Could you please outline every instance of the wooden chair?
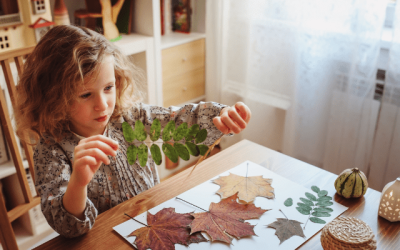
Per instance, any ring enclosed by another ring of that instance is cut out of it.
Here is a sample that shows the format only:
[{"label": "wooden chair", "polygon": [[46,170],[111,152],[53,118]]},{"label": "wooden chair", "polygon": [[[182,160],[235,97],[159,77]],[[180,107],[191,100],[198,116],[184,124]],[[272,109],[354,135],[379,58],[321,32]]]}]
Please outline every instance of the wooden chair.
[{"label": "wooden chair", "polygon": [[[33,197],[29,186],[26,173],[23,164],[22,156],[18,146],[19,141],[16,136],[12,126],[10,115],[8,110],[5,97],[2,91],[0,91],[0,115],[1,123],[4,133],[5,138],[10,150],[10,154],[13,160],[20,187],[21,188],[25,203],[19,205],[7,212],[2,193],[0,191],[0,239],[3,249],[18,249],[17,243],[11,223],[18,218],[40,203],[40,197]],[[11,69],[10,64],[13,60],[16,65],[19,77],[22,73],[23,67],[23,57],[29,54],[33,51],[34,47],[29,47],[21,49],[14,50],[0,54],[0,61],[10,97],[12,105],[15,105],[16,88]],[[22,143],[29,166],[29,169],[34,181],[34,173],[33,154],[32,147],[23,143]]]}]

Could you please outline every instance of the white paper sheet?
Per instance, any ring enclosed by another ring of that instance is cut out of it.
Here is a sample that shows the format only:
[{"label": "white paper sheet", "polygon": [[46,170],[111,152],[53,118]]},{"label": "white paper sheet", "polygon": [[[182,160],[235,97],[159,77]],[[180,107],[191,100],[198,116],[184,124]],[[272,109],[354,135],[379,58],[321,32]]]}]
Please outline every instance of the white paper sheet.
[{"label": "white paper sheet", "polygon": [[[301,202],[299,198],[303,197],[306,198],[305,191],[317,195],[311,190],[289,180],[257,164],[247,161],[193,188],[178,196],[178,197],[198,206],[208,210],[211,202],[217,203],[221,200],[220,196],[215,192],[221,187],[211,181],[221,176],[226,176],[231,173],[245,177],[248,170],[247,176],[256,176],[263,175],[264,178],[273,178],[272,184],[275,194],[275,199],[269,199],[262,197],[257,197],[254,202],[255,205],[264,209],[273,209],[264,213],[259,219],[245,220],[251,224],[255,225],[254,230],[257,236],[246,237],[239,240],[234,238],[231,245],[220,242],[206,242],[191,244],[187,247],[179,244],[175,244],[175,249],[189,249],[194,250],[213,249],[217,250],[228,249],[246,249],[250,250],[261,249],[278,249],[283,250],[295,249],[305,242],[323,228],[325,224],[318,224],[308,221],[304,233],[306,239],[295,235],[281,244],[278,238],[275,234],[276,230],[265,226],[285,216],[278,210],[281,209],[290,220],[296,220],[305,224],[309,216],[301,214],[296,210],[296,206],[297,202]],[[174,207],[176,212],[180,213],[195,212],[201,212],[203,211],[181,201],[173,198],[149,210],[153,214],[167,207]],[[125,237],[135,230],[144,226],[130,219],[125,222],[113,228],[118,233],[134,246],[133,243],[136,237]],[[331,217],[325,217],[321,218],[328,223],[347,210],[347,207],[333,201]],[[147,211],[134,218],[146,224]],[[286,207],[283,203],[288,198],[292,198],[294,204],[290,207]],[[328,196],[333,197],[334,193],[328,193]],[[202,234],[209,239],[205,233]]]}]

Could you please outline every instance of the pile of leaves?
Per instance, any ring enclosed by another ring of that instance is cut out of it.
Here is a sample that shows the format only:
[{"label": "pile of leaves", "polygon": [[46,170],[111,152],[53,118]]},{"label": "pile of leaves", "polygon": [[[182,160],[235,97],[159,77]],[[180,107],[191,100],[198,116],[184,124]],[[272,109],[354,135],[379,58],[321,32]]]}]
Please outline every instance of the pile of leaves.
[{"label": "pile of leaves", "polygon": [[[206,154],[209,148],[208,146],[200,143],[204,142],[207,137],[207,129],[200,129],[199,124],[194,124],[189,128],[186,122],[179,125],[177,128],[174,120],[169,121],[164,128],[161,136],[161,124],[160,122],[156,117],[151,126],[149,134],[140,120],[136,120],[134,129],[133,130],[129,123],[125,122],[122,125],[123,134],[126,141],[132,144],[127,148],[127,156],[129,164],[134,164],[138,158],[140,166],[145,167],[148,159],[148,148],[144,141],[149,135],[152,142],[150,149],[151,156],[157,165],[160,165],[162,161],[162,157],[160,147],[155,143],[161,138],[163,142],[162,147],[163,152],[172,162],[176,163],[180,158],[186,161],[190,159],[190,155],[197,156]],[[177,141],[186,141],[181,143]]]}]

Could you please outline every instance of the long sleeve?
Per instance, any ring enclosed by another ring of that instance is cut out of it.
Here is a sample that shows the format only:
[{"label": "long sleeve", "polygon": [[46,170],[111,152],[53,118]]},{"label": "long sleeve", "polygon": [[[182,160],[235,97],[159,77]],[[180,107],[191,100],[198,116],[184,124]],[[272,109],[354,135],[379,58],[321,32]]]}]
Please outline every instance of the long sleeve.
[{"label": "long sleeve", "polygon": [[168,108],[148,105],[144,104],[140,104],[139,108],[133,110],[124,117],[126,121],[133,125],[138,118],[145,126],[147,131],[149,131],[153,120],[157,117],[160,121],[163,128],[170,120],[174,120],[177,126],[187,121],[189,127],[195,124],[199,124],[201,129],[207,129],[207,138],[203,143],[209,146],[224,134],[218,130],[213,123],[213,118],[220,115],[221,110],[227,106],[213,102],[201,102],[198,104],[188,104],[181,107],[176,107],[172,106]]},{"label": "long sleeve", "polygon": [[67,158],[60,146],[54,143],[46,144],[43,139],[42,139],[36,147],[34,155],[36,188],[41,198],[41,205],[42,211],[49,225],[58,233],[68,238],[79,236],[87,232],[92,228],[98,213],[96,209],[89,198],[87,198],[85,212],[84,210],[85,220],[80,220],[65,210],[62,200],[67,188],[68,182],[71,175],[71,167]]}]

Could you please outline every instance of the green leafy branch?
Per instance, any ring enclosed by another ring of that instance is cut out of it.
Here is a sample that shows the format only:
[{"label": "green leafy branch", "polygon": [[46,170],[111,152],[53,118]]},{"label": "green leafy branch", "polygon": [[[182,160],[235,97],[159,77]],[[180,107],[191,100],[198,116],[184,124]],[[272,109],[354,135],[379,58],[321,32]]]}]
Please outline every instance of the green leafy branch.
[{"label": "green leafy branch", "polygon": [[[329,217],[332,215],[329,213],[333,212],[333,209],[328,207],[333,205],[332,197],[326,195],[329,193],[325,190],[321,190],[316,186],[312,186],[311,189],[317,194],[318,198],[313,194],[306,192],[305,195],[308,198],[300,198],[301,202],[297,203],[298,207],[296,207],[297,211],[304,215],[309,215],[304,227],[305,230],[308,220],[310,220],[315,223],[324,224],[327,222],[319,218],[322,217]],[[288,198],[284,203],[285,206],[291,206],[293,203],[291,198]]]},{"label": "green leafy branch", "polygon": [[[156,117],[151,126],[149,134],[140,120],[136,120],[134,129],[133,130],[129,123],[125,122],[122,125],[123,134],[125,139],[130,145],[127,150],[127,156],[129,164],[134,164],[138,158],[140,166],[144,167],[146,165],[148,157],[148,146],[144,143],[145,139],[149,136],[152,142],[150,149],[151,156],[157,165],[160,165],[162,161],[162,157],[160,148],[156,143],[161,137],[162,141],[162,151],[171,161],[175,163],[178,161],[179,157],[186,161],[190,159],[190,155],[196,156],[201,155],[205,155],[209,149],[208,146],[200,143],[204,142],[207,137],[207,129],[200,129],[199,124],[194,124],[189,128],[186,122],[181,124],[176,129],[175,121],[172,120],[167,123],[163,130],[161,136],[161,124],[160,122]],[[184,144],[177,142],[186,139]],[[139,143],[139,146],[134,145]],[[135,142],[136,139],[139,142]]]}]

